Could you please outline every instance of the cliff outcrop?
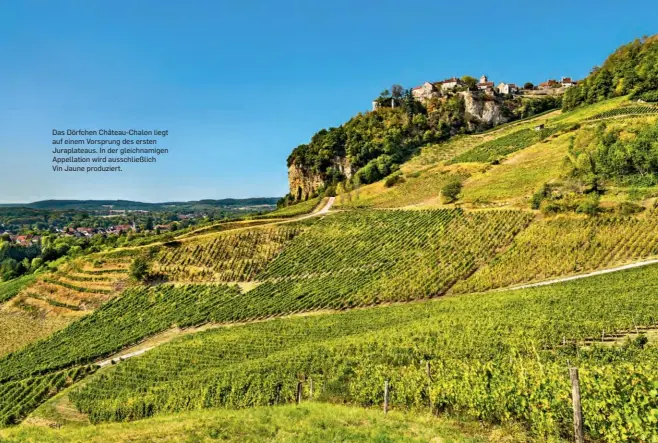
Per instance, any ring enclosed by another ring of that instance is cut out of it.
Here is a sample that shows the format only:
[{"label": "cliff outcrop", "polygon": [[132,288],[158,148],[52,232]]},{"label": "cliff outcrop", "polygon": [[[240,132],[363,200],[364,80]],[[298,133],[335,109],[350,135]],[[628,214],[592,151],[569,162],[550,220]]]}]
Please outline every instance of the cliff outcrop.
[{"label": "cliff outcrop", "polygon": [[488,126],[496,126],[508,122],[510,119],[509,113],[502,99],[478,92],[465,91],[459,93],[464,99],[465,112],[468,119],[472,121],[473,117],[481,123]]}]

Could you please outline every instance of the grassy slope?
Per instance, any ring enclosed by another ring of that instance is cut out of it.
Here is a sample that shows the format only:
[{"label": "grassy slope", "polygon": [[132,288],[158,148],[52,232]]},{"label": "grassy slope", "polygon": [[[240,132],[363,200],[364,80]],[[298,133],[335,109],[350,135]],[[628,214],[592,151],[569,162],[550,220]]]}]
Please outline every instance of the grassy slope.
[{"label": "grassy slope", "polygon": [[558,176],[561,168],[561,163],[567,151],[570,134],[565,134],[560,137],[542,142],[514,154],[497,166],[492,167],[481,173],[475,174],[465,181],[461,200],[466,203],[477,204],[486,204],[494,202],[528,208],[528,197],[531,195],[545,183]]},{"label": "grassy slope", "polygon": [[[566,113],[556,111],[527,120],[503,125],[485,133],[466,136],[458,136],[445,143],[423,147],[417,155],[400,168],[407,181],[387,189],[382,180],[338,197],[337,206],[345,208],[366,207],[376,207],[435,206],[440,204],[439,199],[440,189],[448,180],[451,175],[457,174],[466,178],[460,202],[473,206],[504,205],[527,208],[527,200],[543,183],[559,179],[562,161],[568,148],[570,136],[577,136],[582,131],[578,129],[568,130],[575,124],[580,124],[592,130],[599,122],[587,120],[606,111],[632,105],[626,97],[620,97]],[[485,143],[526,130],[530,130],[539,123],[561,128],[558,134],[519,151],[510,154],[497,165],[469,163],[444,166],[458,156],[468,157],[468,152]],[[645,117],[622,120],[606,120],[607,124],[629,125],[633,122],[650,121],[656,117]]]},{"label": "grassy slope", "polygon": [[0,431],[0,439],[5,443],[120,443],[128,441],[135,443],[213,442],[217,441],[239,443],[258,442],[287,443],[320,443],[331,442],[396,443],[431,442],[435,443],[522,442],[526,441],[525,435],[519,430],[507,428],[487,428],[474,421],[458,421],[422,413],[390,412],[386,418],[380,410],[313,403],[305,403],[300,406],[286,406],[240,410],[211,410],[162,416],[131,423],[76,427],[67,427],[57,430],[36,426],[23,425],[17,428]]}]

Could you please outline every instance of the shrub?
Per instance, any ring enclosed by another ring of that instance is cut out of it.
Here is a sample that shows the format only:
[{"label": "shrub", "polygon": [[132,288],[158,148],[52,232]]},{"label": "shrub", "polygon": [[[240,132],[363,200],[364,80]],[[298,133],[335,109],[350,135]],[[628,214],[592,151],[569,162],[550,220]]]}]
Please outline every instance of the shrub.
[{"label": "shrub", "polygon": [[543,214],[546,215],[554,215],[558,213],[562,212],[562,208],[559,204],[552,202],[546,202],[541,209]]},{"label": "shrub", "polygon": [[405,181],[404,177],[401,172],[397,172],[387,177],[384,183],[385,187],[389,188],[394,186],[397,184],[402,183]]},{"label": "shrub", "polygon": [[456,179],[451,181],[444,185],[441,191],[442,198],[444,203],[451,203],[457,200],[458,196],[462,188],[462,182]]},{"label": "shrub", "polygon": [[132,278],[138,281],[144,281],[148,278],[149,270],[149,266],[147,262],[144,258],[140,257],[136,257],[133,261],[130,266],[129,273]]},{"label": "shrub", "polygon": [[644,207],[638,204],[629,201],[625,201],[620,203],[617,208],[617,210],[620,215],[630,215],[638,213],[644,211],[645,209]]},{"label": "shrub", "polygon": [[579,204],[576,209],[576,213],[582,213],[591,216],[595,216],[601,211],[600,204],[598,196],[593,196],[586,199]]}]

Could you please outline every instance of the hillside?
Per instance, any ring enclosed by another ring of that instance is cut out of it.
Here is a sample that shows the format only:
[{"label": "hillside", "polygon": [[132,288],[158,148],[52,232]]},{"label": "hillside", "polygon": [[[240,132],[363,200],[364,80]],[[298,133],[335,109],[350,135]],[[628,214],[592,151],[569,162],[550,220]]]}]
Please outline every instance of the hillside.
[{"label": "hillside", "polygon": [[0,207],[16,207],[49,210],[67,210],[106,211],[110,208],[114,210],[147,211],[186,210],[190,211],[201,210],[211,208],[222,208],[275,206],[278,198],[270,197],[271,198],[223,199],[215,200],[209,199],[196,201],[178,202],[147,203],[134,201],[122,200],[47,200],[21,204],[4,204],[0,203]]},{"label": "hillside", "polygon": [[[474,130],[453,130],[468,127],[455,94],[447,96],[430,120],[426,111],[401,97],[400,108],[384,108],[356,117],[343,127],[321,132],[291,157],[290,166],[309,169],[320,178],[277,210],[245,220],[214,223],[76,257],[64,257],[48,270],[0,284],[0,440],[17,441],[322,441],[573,441],[573,415],[568,367],[579,368],[584,429],[588,442],[658,441],[658,414],[658,265],[653,264],[530,289],[517,287],[658,258],[658,105],[647,102],[647,78],[641,77],[633,87],[560,109],[543,109],[538,115],[518,115],[494,126],[470,119]],[[615,53],[601,68],[620,73],[616,66],[652,61],[656,39],[645,39]],[[589,88],[600,74],[598,69],[579,88]],[[491,106],[513,105],[499,96]]]}]

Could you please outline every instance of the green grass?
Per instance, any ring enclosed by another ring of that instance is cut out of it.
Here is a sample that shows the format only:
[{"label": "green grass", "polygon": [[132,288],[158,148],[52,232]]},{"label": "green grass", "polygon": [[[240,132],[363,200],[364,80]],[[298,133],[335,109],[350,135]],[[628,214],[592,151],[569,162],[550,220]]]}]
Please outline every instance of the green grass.
[{"label": "green grass", "polygon": [[90,416],[92,422],[133,420],[152,415],[215,407],[241,408],[294,402],[300,381],[304,398],[310,397],[313,380],[313,400],[381,407],[385,380],[389,380],[391,409],[399,411],[411,408],[458,411],[473,418],[495,423],[517,421],[524,423],[535,438],[568,437],[572,431],[570,389],[567,365],[580,367],[586,432],[592,439],[614,442],[658,439],[658,395],[658,347],[654,344],[642,345],[631,341],[615,346],[596,346],[604,331],[608,339],[645,326],[656,326],[658,266],[651,266],[556,285],[523,290],[445,298],[435,301],[305,317],[290,318],[214,330],[182,338],[112,368],[69,395],[75,405]]},{"label": "green grass", "polygon": [[484,172],[474,174],[465,181],[460,200],[467,203],[485,205],[489,203],[497,203],[516,204],[520,207],[529,208],[529,199],[532,194],[541,188],[543,184],[559,177],[562,171],[562,162],[568,150],[569,135],[564,135],[544,143],[539,143],[514,154],[498,165],[494,165]]},{"label": "green grass", "polygon": [[290,405],[239,410],[205,410],[157,417],[133,423],[78,427],[55,430],[42,426],[23,426],[0,432],[0,440],[4,443],[139,443],[177,443],[181,442],[198,443],[221,442],[244,443],[323,443],[332,442],[375,443],[479,443],[492,442],[519,443],[527,441],[525,434],[517,428],[483,427],[480,423],[433,416],[426,413],[407,413],[394,411],[385,416],[381,410],[305,402],[299,406]]},{"label": "green grass", "polygon": [[434,199],[435,204],[441,203],[437,200],[443,186],[451,181],[468,176],[469,172],[465,170],[452,170],[439,166],[434,168],[430,168],[413,173],[409,173],[404,176],[404,181],[390,188],[386,188],[382,182],[337,197],[337,208],[394,208],[420,204]]},{"label": "green grass", "polygon": [[28,275],[16,279],[5,282],[0,282],[0,303],[3,303],[11,299],[17,295],[22,289],[30,284],[34,281],[34,275]]}]

